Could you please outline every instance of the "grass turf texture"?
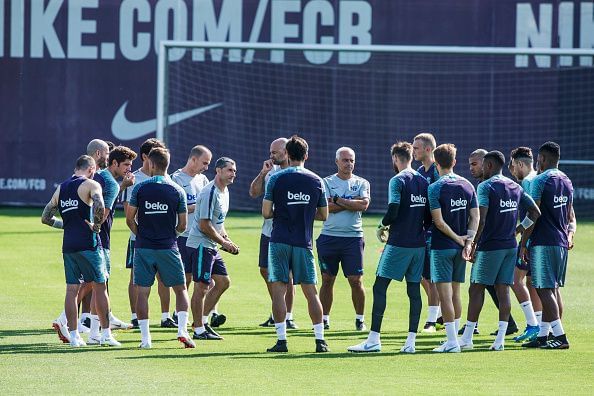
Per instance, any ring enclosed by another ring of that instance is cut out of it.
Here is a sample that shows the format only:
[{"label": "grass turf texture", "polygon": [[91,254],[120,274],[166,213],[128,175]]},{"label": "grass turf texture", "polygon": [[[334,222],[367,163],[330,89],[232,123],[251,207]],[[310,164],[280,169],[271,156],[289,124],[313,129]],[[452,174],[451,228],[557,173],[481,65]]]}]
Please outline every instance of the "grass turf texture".
[{"label": "grass turf texture", "polygon": [[[475,337],[475,350],[456,354],[434,354],[430,352],[445,336],[443,331],[430,335],[418,333],[416,355],[401,355],[397,353],[407,335],[408,303],[404,284],[392,281],[382,332],[382,353],[366,355],[346,353],[346,348],[363,340],[368,333],[356,333],[348,283],[340,274],[337,280],[330,329],[325,335],[332,352],[325,354],[313,354],[315,347],[305,300],[297,289],[294,313],[299,330],[288,332],[289,354],[275,355],[264,352],[276,341],[274,329],[257,327],[270,313],[270,301],[257,267],[258,243],[262,218],[253,214],[231,213],[226,222],[230,237],[242,247],[239,257],[223,253],[232,281],[231,287],[222,298],[219,311],[227,315],[227,323],[219,329],[224,341],[197,342],[197,348],[184,350],[175,339],[176,330],[159,328],[160,310],[156,289],[151,296],[153,350],[138,350],[139,331],[115,331],[117,338],[123,344],[122,348],[91,347],[75,349],[60,343],[49,326],[62,309],[65,286],[61,251],[61,232],[40,224],[41,209],[4,209],[0,210],[0,266],[2,270],[0,300],[0,381],[3,393],[84,393],[193,392],[225,394],[273,392],[294,394],[311,393],[415,393],[469,391],[473,393],[540,393],[591,394],[594,390],[594,345],[591,332],[594,327],[594,301],[591,296],[594,279],[594,224],[580,223],[575,248],[570,254],[567,285],[563,290],[565,304],[564,325],[572,347],[567,351],[523,350],[507,336],[505,352],[497,353],[486,350],[494,338],[487,335],[498,326],[496,312],[488,296],[480,319],[481,336]],[[110,289],[113,312],[121,319],[129,321],[127,289],[129,271],[123,265],[128,234],[122,214],[118,210],[112,234],[112,273]],[[364,216],[366,242],[364,283],[367,289],[366,318],[370,326],[374,273],[382,246],[374,236],[378,216]],[[512,294],[513,314],[521,328],[525,325],[521,310]],[[466,310],[467,282],[463,287],[463,323]],[[426,298],[420,324],[426,319]]]}]

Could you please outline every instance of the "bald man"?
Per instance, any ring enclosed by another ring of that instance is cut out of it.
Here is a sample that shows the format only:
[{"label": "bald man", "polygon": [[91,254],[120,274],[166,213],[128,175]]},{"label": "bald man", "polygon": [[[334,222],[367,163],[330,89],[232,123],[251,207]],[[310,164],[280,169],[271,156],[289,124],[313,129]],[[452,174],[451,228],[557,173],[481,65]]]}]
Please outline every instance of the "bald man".
[{"label": "bald man", "polygon": [[[288,139],[282,137],[274,140],[270,145],[270,158],[264,161],[261,171],[251,183],[249,193],[252,198],[257,198],[263,195],[265,190],[265,186],[271,176],[275,173],[288,167],[288,159],[287,152],[285,147]],[[259,263],[260,273],[266,283],[269,294],[272,297],[270,286],[268,279],[268,247],[272,229],[272,219],[264,219],[260,240]],[[287,328],[292,329],[298,328],[293,319],[292,311],[295,289],[291,282],[288,282],[285,296],[285,300],[287,308],[286,321]],[[271,313],[269,318],[264,322],[259,325],[262,327],[274,327],[274,321]]]}]

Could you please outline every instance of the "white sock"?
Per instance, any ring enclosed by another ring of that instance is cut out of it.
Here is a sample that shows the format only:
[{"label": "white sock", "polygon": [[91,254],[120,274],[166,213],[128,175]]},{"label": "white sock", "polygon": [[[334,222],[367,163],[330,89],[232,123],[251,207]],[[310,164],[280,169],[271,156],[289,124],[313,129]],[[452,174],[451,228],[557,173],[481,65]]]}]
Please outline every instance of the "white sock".
[{"label": "white sock", "polygon": [[286,341],[286,323],[284,320],[283,322],[277,323],[275,323],[275,328],[277,335],[279,341]]},{"label": "white sock", "polygon": [[73,340],[77,338],[80,338],[80,333],[79,335],[78,329],[76,330],[70,331],[70,339]]},{"label": "white sock", "polygon": [[530,300],[529,300],[520,304],[521,307],[525,316],[526,321],[528,326],[537,326],[538,322],[534,312],[532,304]]},{"label": "white sock", "polygon": [[324,338],[324,326],[323,321],[322,323],[314,324],[313,327],[315,338],[317,340],[323,340]]},{"label": "white sock", "polygon": [[202,324],[205,325],[209,323],[208,316],[202,316]]},{"label": "white sock", "polygon": [[80,318],[80,322],[84,322],[87,318],[90,318],[91,314],[87,312],[83,312],[85,313],[82,313]]},{"label": "white sock", "polygon": [[561,319],[558,319],[550,323],[550,325],[554,336],[557,337],[562,335],[565,334],[561,321]]},{"label": "white sock", "polygon": [[544,337],[548,336],[550,329],[550,322],[543,322],[545,321],[541,322],[539,331],[538,336],[539,337]]},{"label": "white sock", "polygon": [[216,315],[220,314],[218,312],[218,310],[216,306],[210,311],[209,315],[216,314]]},{"label": "white sock", "polygon": [[177,313],[178,323],[178,335],[186,334],[187,330],[188,316],[188,312],[186,311],[181,311]]},{"label": "white sock", "polygon": [[105,339],[110,338],[111,336],[111,331],[108,327],[107,329],[102,329],[102,338]]},{"label": "white sock", "polygon": [[162,312],[161,320],[163,321],[169,318],[170,318],[170,316],[169,312]]},{"label": "white sock", "polygon": [[62,311],[58,318],[58,321],[64,324],[67,324],[67,318],[65,312],[66,311]]},{"label": "white sock", "polygon": [[445,326],[447,337],[447,343],[450,344],[458,344],[457,337],[457,333],[455,329],[455,323],[453,322],[448,322],[444,324]]},{"label": "white sock", "polygon": [[323,315],[323,322],[327,322],[325,323],[330,324],[330,315]]},{"label": "white sock", "polygon": [[114,319],[118,319],[113,315],[114,314],[110,311],[108,315],[109,319],[110,322],[114,320]]},{"label": "white sock", "polygon": [[440,304],[438,307],[438,313],[437,318],[442,317],[442,312]]},{"label": "white sock", "polygon": [[137,320],[137,315],[136,313],[132,313],[131,316],[131,320]]},{"label": "white sock", "polygon": [[499,321],[498,324],[498,330],[495,341],[495,344],[499,345],[499,344],[503,345],[506,333],[508,326],[508,322],[506,321]]},{"label": "white sock", "polygon": [[178,314],[177,310],[174,310],[174,314],[173,314],[176,318],[178,315]]},{"label": "white sock", "polygon": [[368,336],[367,341],[370,344],[376,344],[380,343],[380,334],[379,332],[371,331],[370,332]]},{"label": "white sock", "polygon": [[464,341],[468,341],[468,342],[472,341],[475,327],[476,327],[477,322],[475,322],[467,321],[462,338]]},{"label": "white sock", "polygon": [[409,332],[406,340],[405,345],[415,345],[416,340],[416,336],[417,334],[413,332]]},{"label": "white sock", "polygon": [[362,322],[364,321],[364,316],[363,314],[361,315],[356,314],[356,320],[358,320]]},{"label": "white sock", "polygon": [[90,337],[94,338],[98,338],[100,334],[100,323],[98,315],[91,315],[91,320]]},{"label": "white sock", "polygon": [[455,322],[455,327],[456,333],[457,335],[460,329],[460,322],[461,318],[457,318],[456,320],[455,318],[454,324]]},{"label": "white sock", "polygon": [[427,322],[435,323],[437,320],[440,306],[429,306],[428,308],[429,312]]},{"label": "white sock", "polygon": [[141,334],[141,338],[142,342],[149,342],[151,341],[151,337],[149,327],[149,319],[146,319],[142,320],[138,320]]},{"label": "white sock", "polygon": [[292,320],[292,313],[288,312],[286,314],[285,320]]},{"label": "white sock", "polygon": [[539,326],[541,325],[542,321],[542,311],[535,311],[535,316]]},{"label": "white sock", "polygon": [[206,330],[204,326],[199,326],[201,327],[196,327],[194,328],[194,332],[195,334],[199,335],[205,332]]}]

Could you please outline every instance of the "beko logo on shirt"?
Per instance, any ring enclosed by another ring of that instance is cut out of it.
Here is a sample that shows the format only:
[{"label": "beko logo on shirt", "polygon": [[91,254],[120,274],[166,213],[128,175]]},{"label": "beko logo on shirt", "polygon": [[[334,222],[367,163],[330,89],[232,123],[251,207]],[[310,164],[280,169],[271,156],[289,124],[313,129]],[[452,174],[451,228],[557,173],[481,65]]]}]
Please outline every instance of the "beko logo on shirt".
[{"label": "beko logo on shirt", "polygon": [[167,213],[168,207],[168,205],[163,203],[157,202],[152,203],[154,202],[145,201],[145,207],[148,211],[145,212],[145,214]]},{"label": "beko logo on shirt", "polygon": [[507,200],[500,199],[500,209],[501,207],[500,213],[513,211],[517,210],[518,204],[518,202],[511,199]]},{"label": "beko logo on shirt", "polygon": [[72,210],[77,209],[78,207],[78,201],[73,199],[69,199],[65,201],[64,200],[60,200],[60,206],[63,208],[67,208],[63,210],[62,209],[62,213]]},{"label": "beko logo on shirt", "polygon": [[462,210],[466,208],[468,201],[464,199],[460,198],[456,200],[453,199],[452,198],[450,203],[451,207],[451,212],[456,211]]},{"label": "beko logo on shirt", "polygon": [[411,204],[410,207],[420,207],[425,206],[426,202],[427,202],[427,198],[421,195],[417,195],[411,194],[410,197]]},{"label": "beko logo on shirt", "polygon": [[290,202],[287,203],[287,205],[308,204],[310,200],[311,196],[302,192],[293,193],[289,191],[287,193],[287,197]]},{"label": "beko logo on shirt", "polygon": [[553,201],[555,205],[554,204],[554,208],[559,208],[563,206],[567,205],[568,201],[568,197],[563,195],[557,196],[555,194]]}]

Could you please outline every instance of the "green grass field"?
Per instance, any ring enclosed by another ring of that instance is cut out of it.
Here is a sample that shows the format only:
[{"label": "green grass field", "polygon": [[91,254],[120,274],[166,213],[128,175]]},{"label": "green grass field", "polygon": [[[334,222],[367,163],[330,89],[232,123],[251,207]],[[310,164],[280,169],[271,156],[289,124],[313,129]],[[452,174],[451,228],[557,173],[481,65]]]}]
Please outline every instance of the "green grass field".
[{"label": "green grass field", "polygon": [[[257,258],[261,219],[253,214],[231,213],[226,222],[229,235],[242,247],[240,256],[225,255],[233,285],[222,298],[219,311],[227,315],[229,321],[219,330],[226,340],[197,343],[197,349],[183,350],[175,339],[176,330],[159,328],[159,307],[156,289],[151,297],[153,350],[138,350],[139,331],[115,332],[123,348],[90,347],[74,350],[60,343],[51,328],[51,322],[62,311],[65,286],[61,253],[61,232],[43,225],[39,221],[41,209],[0,209],[0,376],[2,393],[82,394],[89,393],[136,394],[140,392],[230,394],[282,393],[289,394],[361,394],[461,392],[493,394],[592,394],[594,390],[594,302],[592,298],[594,279],[594,224],[579,224],[575,248],[570,254],[567,285],[563,290],[565,305],[564,323],[571,345],[568,351],[523,350],[508,337],[505,352],[497,353],[486,350],[493,339],[487,334],[497,327],[497,315],[490,301],[486,301],[480,321],[481,335],[475,339],[475,350],[458,354],[436,355],[429,351],[446,336],[442,331],[432,335],[418,334],[417,354],[402,356],[397,353],[406,336],[408,305],[404,285],[394,281],[391,286],[382,335],[383,353],[357,356],[346,352],[348,346],[360,342],[366,335],[354,331],[354,317],[347,281],[337,279],[331,329],[326,335],[332,353],[314,355],[314,341],[304,299],[298,290],[294,312],[300,330],[289,332],[289,354],[280,356],[264,353],[275,341],[275,330],[257,327],[270,312],[270,301],[257,267]],[[129,320],[127,289],[129,271],[123,266],[128,235],[120,210],[116,216],[112,239],[112,273],[110,288],[113,312],[122,319]],[[373,234],[378,217],[366,216],[364,220],[366,236],[366,313],[369,326],[372,297],[371,288],[381,247]],[[512,296],[514,314],[520,326],[525,325],[519,305]],[[421,321],[426,317],[425,305]]]}]

